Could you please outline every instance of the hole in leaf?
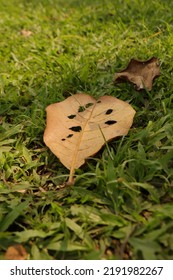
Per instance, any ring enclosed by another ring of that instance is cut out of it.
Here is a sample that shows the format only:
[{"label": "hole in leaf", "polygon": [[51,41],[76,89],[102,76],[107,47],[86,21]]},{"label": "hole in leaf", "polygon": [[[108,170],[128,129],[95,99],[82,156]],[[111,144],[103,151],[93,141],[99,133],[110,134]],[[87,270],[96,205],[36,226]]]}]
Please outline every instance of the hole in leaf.
[{"label": "hole in leaf", "polygon": [[84,106],[87,108],[91,107],[94,103],[88,103]]},{"label": "hole in leaf", "polygon": [[112,113],[113,111],[113,109],[108,109],[105,114],[108,115]]},{"label": "hole in leaf", "polygon": [[66,137],[69,138],[70,138],[74,135],[72,134],[70,134]]},{"label": "hole in leaf", "polygon": [[82,112],[85,111],[86,108],[83,106],[79,106],[78,112]]},{"label": "hole in leaf", "polygon": [[69,129],[75,132],[80,132],[82,128],[80,127],[82,126],[72,126],[74,127],[70,127]]},{"label": "hole in leaf", "polygon": [[69,115],[68,118],[71,119],[75,118],[77,116],[75,115]]},{"label": "hole in leaf", "polygon": [[117,121],[113,120],[109,120],[104,123],[110,125],[117,123]]},{"label": "hole in leaf", "polygon": [[64,141],[67,139],[64,138],[60,140]]}]

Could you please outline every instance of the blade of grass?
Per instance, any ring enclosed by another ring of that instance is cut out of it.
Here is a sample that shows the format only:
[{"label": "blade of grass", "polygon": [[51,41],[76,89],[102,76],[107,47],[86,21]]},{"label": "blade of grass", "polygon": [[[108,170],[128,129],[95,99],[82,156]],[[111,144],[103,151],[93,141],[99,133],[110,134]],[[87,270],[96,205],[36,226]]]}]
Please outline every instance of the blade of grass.
[{"label": "blade of grass", "polygon": [[0,225],[0,231],[2,232],[6,231],[9,227],[18,217],[19,215],[20,217],[21,213],[23,213],[24,210],[29,204],[30,199],[27,199],[27,200],[23,202],[14,209],[8,214],[6,216],[1,222]]}]

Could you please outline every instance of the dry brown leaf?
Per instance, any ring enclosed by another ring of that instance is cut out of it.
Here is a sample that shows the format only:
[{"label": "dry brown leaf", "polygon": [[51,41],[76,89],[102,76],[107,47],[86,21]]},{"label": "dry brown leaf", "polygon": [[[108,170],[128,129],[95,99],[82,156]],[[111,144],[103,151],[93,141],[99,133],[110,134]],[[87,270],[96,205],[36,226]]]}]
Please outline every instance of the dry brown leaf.
[{"label": "dry brown leaf", "polygon": [[151,90],[153,81],[156,77],[160,75],[160,72],[159,61],[157,58],[153,57],[152,58],[146,61],[141,61],[133,59],[132,58],[130,62],[127,67],[127,68],[118,73],[115,74],[115,78],[114,83],[126,82],[128,81],[134,84],[136,89],[139,90],[146,88],[147,90]]},{"label": "dry brown leaf", "polygon": [[23,29],[20,31],[20,34],[24,37],[28,37],[32,35],[32,31]]},{"label": "dry brown leaf", "polygon": [[44,141],[50,149],[70,171],[69,183],[73,183],[73,177],[75,170],[85,163],[85,159],[99,151],[101,147],[106,143],[104,142],[119,136],[126,135],[132,124],[135,111],[128,103],[111,96],[102,96],[97,101],[89,95],[83,93],[79,93],[69,97],[65,100],[61,102],[49,105],[46,109],[47,113],[47,123],[44,135]]},{"label": "dry brown leaf", "polygon": [[23,246],[24,245],[18,244],[14,245],[9,247],[8,248],[5,254],[5,259],[8,260],[23,260],[27,259],[28,254],[26,250]]}]

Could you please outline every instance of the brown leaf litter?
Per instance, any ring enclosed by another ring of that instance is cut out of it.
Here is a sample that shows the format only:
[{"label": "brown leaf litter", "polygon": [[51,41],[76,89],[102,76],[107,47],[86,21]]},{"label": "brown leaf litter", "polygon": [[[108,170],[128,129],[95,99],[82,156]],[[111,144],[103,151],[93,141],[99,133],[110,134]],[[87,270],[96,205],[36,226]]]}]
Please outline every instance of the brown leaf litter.
[{"label": "brown leaf litter", "polygon": [[137,59],[131,59],[131,60],[126,68],[120,72],[116,73],[115,76],[114,83],[129,82],[135,85],[135,89],[138,90],[147,89],[149,92],[152,88],[153,82],[154,79],[160,75],[160,69],[159,62],[158,58],[153,57],[145,61],[135,60]]}]

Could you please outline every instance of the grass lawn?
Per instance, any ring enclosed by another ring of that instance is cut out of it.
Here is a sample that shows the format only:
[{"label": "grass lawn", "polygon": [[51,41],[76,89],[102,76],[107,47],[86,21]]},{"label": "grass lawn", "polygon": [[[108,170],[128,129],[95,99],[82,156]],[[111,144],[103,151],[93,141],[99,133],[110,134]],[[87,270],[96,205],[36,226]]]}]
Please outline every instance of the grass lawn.
[{"label": "grass lawn", "polygon": [[[8,247],[15,244],[22,244],[27,251],[30,259],[173,259],[173,71],[173,2],[169,0],[124,0],[56,0],[12,0],[0,0],[0,168],[0,259],[4,259],[4,255]],[[105,147],[76,172],[76,181],[73,187],[59,188],[67,178],[69,172],[44,144],[43,139],[46,118],[45,109],[49,104],[60,101],[77,92],[85,92],[97,98],[105,94],[114,96],[130,103],[136,111],[134,122],[127,136],[117,138],[109,143],[109,149]],[[132,57],[145,61],[154,56],[160,59],[161,75],[154,82],[152,92],[138,92],[129,84],[113,84],[114,73],[124,69]]]}]

